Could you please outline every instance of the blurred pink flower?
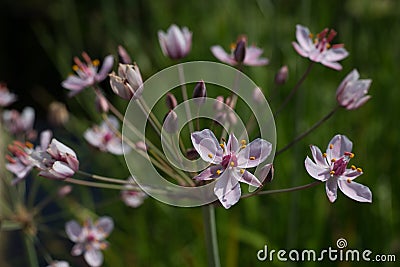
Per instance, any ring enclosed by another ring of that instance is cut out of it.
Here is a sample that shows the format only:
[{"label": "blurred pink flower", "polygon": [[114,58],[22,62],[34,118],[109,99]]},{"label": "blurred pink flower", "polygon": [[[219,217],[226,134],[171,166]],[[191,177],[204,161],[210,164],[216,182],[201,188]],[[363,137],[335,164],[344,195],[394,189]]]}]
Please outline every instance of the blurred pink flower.
[{"label": "blurred pink flower", "polygon": [[144,199],[147,198],[147,194],[142,191],[139,191],[138,189],[134,189],[134,185],[136,185],[136,188],[138,188],[138,187],[133,177],[129,177],[127,180],[131,183],[129,184],[124,185],[124,189],[121,192],[121,197],[123,201],[127,206],[131,207],[136,208],[143,204]]},{"label": "blurred pink flower", "polygon": [[232,107],[231,106],[231,97],[227,97],[224,103],[224,97],[222,96],[216,96],[216,101],[213,107],[216,113],[215,114],[215,120],[222,124],[226,123],[224,122],[228,122],[234,126],[237,122],[237,118],[235,113]]},{"label": "blurred pink flower", "polygon": [[372,81],[369,79],[364,79],[360,80],[358,71],[355,69],[349,73],[341,83],[337,89],[336,93],[336,97],[339,104],[343,107],[349,110],[357,109],[369,100],[371,96],[370,95],[366,95],[370,86]]},{"label": "blurred pink flower", "polygon": [[6,84],[2,82],[0,82],[0,107],[4,107],[8,106],[13,103],[17,100],[17,96],[9,91]]},{"label": "blurred pink flower", "polygon": [[234,134],[230,134],[228,142],[220,144],[211,130],[205,128],[204,130],[195,132],[191,134],[192,143],[194,147],[204,161],[214,164],[193,178],[199,180],[204,180],[217,179],[214,190],[215,195],[217,196],[223,206],[227,209],[239,201],[241,194],[239,182],[243,182],[259,188],[262,184],[255,176],[245,169],[252,168],[257,166],[265,160],[271,152],[273,146],[269,142],[259,138],[246,145],[245,139],[239,143]]},{"label": "blurred pink flower", "polygon": [[125,48],[121,45],[119,45],[118,48],[118,54],[120,62],[124,64],[132,64],[132,60]]},{"label": "blurred pink flower", "polygon": [[100,125],[96,125],[89,129],[84,132],[84,137],[87,142],[93,146],[96,147],[102,151],[108,152],[117,155],[122,155],[126,151],[130,150],[129,146],[122,142],[121,138],[116,135],[115,131],[119,129],[119,123],[117,119],[112,116],[108,116],[108,121],[103,121]]},{"label": "blurred pink flower", "polygon": [[104,240],[109,236],[114,227],[113,221],[111,217],[104,216],[101,217],[93,224],[90,219],[85,221],[82,228],[76,221],[73,220],[66,223],[65,228],[66,233],[70,240],[76,243],[71,250],[71,254],[74,256],[78,256],[84,253],[84,258],[88,265],[95,267],[101,266],[104,260],[103,255],[101,251],[108,247],[108,242]]},{"label": "blurred pink flower", "polygon": [[143,90],[143,83],[141,75],[139,68],[136,64],[130,65],[132,64],[119,64],[118,71],[118,76],[113,72],[109,74],[110,80],[110,85],[114,93],[126,100],[135,99],[139,98],[142,94]]},{"label": "blurred pink flower", "polygon": [[236,44],[231,46],[231,53],[229,54],[219,45],[212,46],[211,51],[216,58],[222,62],[226,63],[233,66],[235,65],[242,64],[250,66],[262,66],[268,64],[269,60],[266,58],[262,58],[260,57],[264,50],[253,45],[247,47],[247,38],[243,36],[240,36]]},{"label": "blurred pink flower", "polygon": [[311,145],[310,148],[313,156],[314,162],[307,156],[305,163],[305,167],[307,171],[313,178],[326,183],[326,193],[330,202],[334,202],[337,197],[337,189],[338,187],[345,195],[354,200],[361,202],[372,202],[372,194],[369,188],[352,180],[363,174],[363,170],[352,165],[351,168],[347,168],[350,159],[354,157],[354,153],[351,153],[352,147],[352,143],[345,135],[336,135],[331,140],[327,148],[326,153],[322,153],[318,147]]},{"label": "blurred pink flower", "polygon": [[3,120],[5,128],[13,135],[18,135],[23,134],[29,139],[33,139],[36,137],[36,133],[33,129],[34,122],[35,118],[35,110],[31,107],[25,107],[21,113],[16,110],[5,110],[3,113]]},{"label": "blurred pink flower", "polygon": [[297,42],[292,42],[294,49],[302,56],[308,58],[314,62],[318,62],[330,68],[337,70],[341,70],[342,66],[337,61],[343,60],[345,58],[349,55],[348,51],[345,49],[343,44],[337,44],[331,45],[330,43],[337,34],[332,28],[330,31],[326,27],[321,33],[317,34],[315,40],[314,37],[310,32],[308,28],[301,25],[296,25],[296,36]]},{"label": "blurred pink flower", "polygon": [[168,28],[167,33],[162,31],[158,31],[158,35],[160,46],[164,55],[174,60],[183,58],[190,52],[192,43],[192,32],[189,31],[187,27],[183,27],[181,30],[177,25],[173,24]]},{"label": "blurred pink flower", "polygon": [[91,86],[104,80],[113,67],[114,59],[112,55],[108,55],[104,60],[103,64],[100,70],[98,72],[98,68],[100,63],[98,59],[92,60],[85,51],[84,53],[83,51],[82,56],[85,62],[83,62],[77,57],[73,58],[76,65],[73,66],[73,70],[75,71],[77,75],[70,75],[67,79],[62,82],[62,86],[67,89],[72,91],[69,94],[70,97],[74,96],[80,92],[85,88]]}]

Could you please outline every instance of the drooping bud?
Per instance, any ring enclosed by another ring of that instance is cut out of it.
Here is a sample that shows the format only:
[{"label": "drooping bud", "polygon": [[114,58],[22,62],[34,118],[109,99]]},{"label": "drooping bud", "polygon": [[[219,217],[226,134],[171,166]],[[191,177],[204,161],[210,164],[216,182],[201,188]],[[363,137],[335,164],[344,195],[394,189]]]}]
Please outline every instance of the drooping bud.
[{"label": "drooping bud", "polygon": [[275,84],[280,85],[281,85],[285,84],[288,78],[288,67],[285,65],[280,68],[280,70],[276,73],[275,78]]},{"label": "drooping bud", "polygon": [[234,59],[237,61],[235,62],[241,63],[244,61],[246,53],[247,38],[244,36],[240,36],[237,41],[236,46],[233,53],[234,57]]},{"label": "drooping bud", "polygon": [[174,109],[177,105],[177,101],[174,95],[173,94],[168,92],[166,95],[166,105],[170,111],[171,110]]},{"label": "drooping bud", "polygon": [[96,108],[98,112],[103,113],[107,113],[109,109],[109,105],[107,100],[103,95],[99,94],[96,95],[95,104]]},{"label": "drooping bud", "polygon": [[170,110],[167,114],[164,120],[163,128],[167,133],[172,134],[176,133],[178,130],[178,117],[176,113],[172,110]]},{"label": "drooping bud", "polygon": [[193,91],[193,98],[195,102],[197,105],[201,105],[205,103],[205,97],[207,96],[207,92],[205,84],[203,80],[200,80],[196,85]]}]

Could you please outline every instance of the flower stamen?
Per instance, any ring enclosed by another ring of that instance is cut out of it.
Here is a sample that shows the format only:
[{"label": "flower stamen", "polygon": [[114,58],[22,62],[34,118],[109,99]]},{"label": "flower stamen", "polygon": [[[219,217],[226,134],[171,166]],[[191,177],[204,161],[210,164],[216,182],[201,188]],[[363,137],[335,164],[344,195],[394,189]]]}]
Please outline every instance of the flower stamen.
[{"label": "flower stamen", "polygon": [[254,160],[257,159],[253,156],[249,157],[250,160]]},{"label": "flower stamen", "polygon": [[214,156],[210,153],[209,155],[208,153],[208,157],[212,159],[213,157]]}]

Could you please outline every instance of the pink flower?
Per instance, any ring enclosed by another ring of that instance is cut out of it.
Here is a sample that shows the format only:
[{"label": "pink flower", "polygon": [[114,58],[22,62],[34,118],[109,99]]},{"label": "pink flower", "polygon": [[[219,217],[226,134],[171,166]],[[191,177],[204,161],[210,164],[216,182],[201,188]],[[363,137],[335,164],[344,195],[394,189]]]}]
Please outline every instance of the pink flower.
[{"label": "pink flower", "polygon": [[66,233],[70,240],[76,243],[73,247],[71,253],[74,256],[78,256],[84,253],[84,258],[88,265],[95,267],[101,266],[103,262],[103,255],[101,251],[108,247],[108,242],[105,240],[114,228],[114,224],[112,218],[105,216],[101,217],[93,224],[90,219],[86,221],[82,227],[74,220],[67,222],[65,228]]},{"label": "pink flower", "polygon": [[28,139],[33,139],[36,137],[36,133],[33,129],[33,126],[35,118],[35,110],[31,107],[25,107],[21,113],[16,110],[5,110],[3,113],[3,120],[5,127],[10,133],[14,135],[18,135],[22,134],[28,137]]},{"label": "pink flower", "polygon": [[226,210],[239,201],[241,194],[239,182],[243,182],[256,187],[261,186],[261,182],[252,174],[245,169],[256,167],[268,157],[272,150],[272,146],[269,142],[259,138],[246,145],[245,139],[239,143],[234,134],[230,134],[228,142],[220,144],[211,130],[207,129],[195,132],[191,134],[192,143],[194,147],[204,161],[214,164],[193,178],[199,180],[204,180],[217,179],[214,192]]},{"label": "pink flower", "polygon": [[110,79],[110,85],[114,93],[122,98],[127,100],[134,99],[138,99],[142,95],[143,89],[143,83],[141,75],[139,68],[136,64],[130,65],[132,64],[119,64],[118,71],[118,76],[113,72],[109,75]]},{"label": "pink flower", "polygon": [[126,151],[130,150],[129,146],[122,142],[121,138],[116,135],[115,131],[119,129],[119,123],[117,119],[113,116],[109,116],[107,121],[103,121],[98,127],[97,125],[89,129],[84,132],[84,136],[85,140],[91,144],[92,146],[96,147],[102,151],[108,152],[117,155],[121,155]]},{"label": "pink flower", "polygon": [[353,181],[354,179],[363,174],[362,168],[358,168],[353,165],[349,169],[347,166],[350,160],[355,154],[351,153],[352,147],[352,143],[345,135],[335,135],[329,143],[326,153],[321,153],[320,149],[313,145],[310,146],[314,161],[314,162],[307,156],[305,163],[305,167],[308,173],[314,178],[323,182],[326,182],[326,192],[330,202],[334,202],[337,197],[337,189],[338,187],[345,195],[354,200],[361,202],[372,202],[372,194],[369,188]]},{"label": "pink flower", "polygon": [[6,164],[6,168],[15,175],[15,179],[12,182],[13,185],[23,180],[30,172],[35,165],[35,160],[31,156],[32,153],[43,153],[47,148],[49,144],[52,133],[48,130],[42,132],[40,136],[40,145],[33,149],[33,145],[28,142],[24,144],[18,141],[14,141],[13,144],[8,146],[9,153],[10,151],[13,156],[6,155],[7,162]]},{"label": "pink flower", "polygon": [[[121,192],[121,197],[123,201],[127,206],[131,207],[136,208],[143,204],[144,199],[147,198],[147,194],[142,191],[141,191],[135,182],[132,176],[127,179],[131,183],[129,184],[124,185],[124,189]],[[133,186],[136,185],[136,188]]]},{"label": "pink flower", "polygon": [[162,31],[158,31],[158,35],[160,46],[164,55],[174,60],[183,58],[189,53],[191,49],[192,39],[192,32],[190,32],[186,26],[181,29],[173,23],[168,29],[167,33]]},{"label": "pink flower", "polygon": [[240,36],[236,44],[231,47],[231,53],[229,54],[226,52],[224,50],[221,46],[217,45],[211,47],[211,51],[216,58],[222,62],[226,63],[233,66],[235,65],[242,64],[250,66],[262,66],[268,64],[269,60],[266,58],[259,58],[263,52],[263,50],[253,45],[248,47],[246,47],[247,42],[247,38],[243,36]]},{"label": "pink flower", "polygon": [[31,153],[31,157],[35,165],[40,171],[38,175],[41,176],[52,179],[65,179],[73,176],[75,172],[79,170],[79,162],[75,153],[72,149],[53,138],[46,151],[35,151]]},{"label": "pink flower", "polygon": [[337,62],[347,57],[349,53],[348,53],[343,44],[337,44],[331,45],[330,43],[336,35],[336,31],[325,28],[323,31],[316,35],[316,37],[313,41],[313,34],[311,34],[308,28],[301,25],[296,25],[296,37],[298,43],[292,42],[294,49],[302,56],[308,58],[314,62],[318,62],[330,68],[337,70],[341,70],[342,66]]},{"label": "pink flower", "polygon": [[77,57],[73,58],[76,65],[73,66],[73,70],[75,71],[77,75],[70,75],[67,79],[62,82],[62,86],[67,89],[72,91],[69,94],[70,97],[74,96],[80,92],[85,88],[91,86],[104,80],[112,69],[114,60],[112,55],[108,55],[104,60],[103,64],[100,70],[98,72],[98,68],[100,63],[97,59],[92,61],[86,52],[82,52],[82,56],[85,62],[83,62]]},{"label": "pink flower", "polygon": [[364,79],[360,80],[358,71],[355,69],[349,73],[341,83],[337,89],[336,93],[336,97],[339,104],[343,107],[349,110],[357,109],[369,100],[371,96],[366,95],[370,86],[372,81],[369,79]]},{"label": "pink flower", "polygon": [[14,94],[9,92],[9,89],[8,89],[6,84],[2,82],[0,82],[0,107],[4,107],[8,106],[13,103],[17,100],[17,96]]}]

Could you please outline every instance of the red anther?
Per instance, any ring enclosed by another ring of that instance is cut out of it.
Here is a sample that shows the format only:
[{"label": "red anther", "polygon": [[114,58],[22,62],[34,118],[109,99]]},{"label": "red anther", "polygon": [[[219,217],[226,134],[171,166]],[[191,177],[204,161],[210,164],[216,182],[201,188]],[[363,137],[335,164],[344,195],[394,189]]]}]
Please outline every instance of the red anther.
[{"label": "red anther", "polygon": [[327,38],[327,41],[330,42],[334,39],[333,38],[337,35],[337,32],[333,29],[331,29]]}]

